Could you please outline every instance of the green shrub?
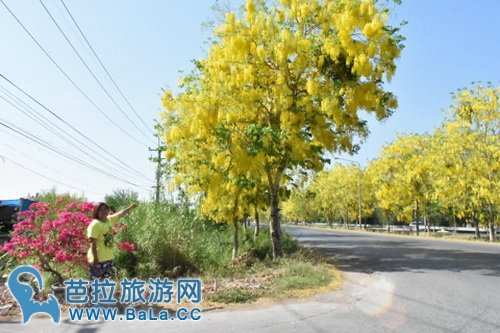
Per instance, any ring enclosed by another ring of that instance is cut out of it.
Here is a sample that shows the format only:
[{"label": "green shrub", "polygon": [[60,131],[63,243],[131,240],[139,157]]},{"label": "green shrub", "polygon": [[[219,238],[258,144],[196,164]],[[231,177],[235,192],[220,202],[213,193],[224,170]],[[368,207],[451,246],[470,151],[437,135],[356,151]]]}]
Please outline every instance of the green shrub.
[{"label": "green shrub", "polygon": [[55,188],[40,192],[35,195],[31,200],[37,201],[44,202],[52,206],[58,201],[64,200],[63,202],[70,203],[68,202],[74,201],[79,202],[83,202],[87,201],[86,197],[84,196],[67,192],[65,193],[57,193]]},{"label": "green shrub", "polygon": [[227,304],[232,303],[245,303],[255,301],[259,297],[259,293],[252,291],[241,289],[232,289],[234,290],[229,290],[216,293],[208,295],[208,300]]},{"label": "green shrub", "polygon": [[117,189],[119,190],[114,190],[112,194],[106,195],[104,200],[111,210],[118,211],[116,210],[122,209],[131,204],[138,201],[139,194],[137,192],[127,189]]},{"label": "green shrub", "polygon": [[127,225],[127,229],[121,234],[121,240],[135,243],[137,247],[136,253],[118,253],[115,260],[117,266],[126,271],[126,275],[144,277],[158,275],[198,274],[207,271],[213,272],[224,271],[230,258],[230,231],[228,227],[197,219],[193,214],[171,205],[150,203],[141,205],[122,221]]},{"label": "green shrub", "polygon": [[[231,260],[232,240],[232,230],[230,226],[200,219],[193,213],[182,208],[167,204],[146,203],[140,205],[121,221],[127,225],[127,230],[120,233],[119,241],[134,242],[138,249],[133,253],[118,252],[115,258],[115,263],[121,274],[125,276],[149,277],[154,276],[202,275],[221,276],[233,276],[241,273],[243,267],[239,267]],[[272,255],[272,250],[269,232],[268,228],[263,228],[254,242],[253,231],[250,227],[245,230],[241,227],[240,238],[240,247],[239,256],[250,259],[242,265],[247,267],[258,261],[269,259]],[[300,246],[288,234],[282,233],[282,240],[284,254],[290,254],[296,252]]]},{"label": "green shrub", "polygon": [[283,267],[284,271],[279,278],[274,281],[277,292],[282,291],[295,289],[299,290],[318,287],[327,285],[331,280],[331,274],[321,266],[314,265],[313,263],[301,261],[296,261],[292,260]]}]

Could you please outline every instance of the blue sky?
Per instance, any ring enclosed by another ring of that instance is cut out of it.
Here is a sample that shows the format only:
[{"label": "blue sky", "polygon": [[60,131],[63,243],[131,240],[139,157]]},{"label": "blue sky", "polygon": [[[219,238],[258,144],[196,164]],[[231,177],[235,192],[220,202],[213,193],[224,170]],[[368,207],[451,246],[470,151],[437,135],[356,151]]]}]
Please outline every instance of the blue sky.
[{"label": "blue sky", "polygon": [[[82,167],[57,155],[48,153],[4,128],[0,127],[0,175],[0,199],[17,198],[56,186],[57,190],[84,193],[90,200],[98,200],[114,189],[129,188],[139,191],[142,198],[149,198],[154,176],[154,166],[149,160],[148,147],[155,144],[154,138],[146,138],[129,122],[125,119],[88,73],[38,1],[3,0],[64,70],[112,120],[130,135],[146,142],[138,144],[120,131],[97,111],[68,81],[47,58],[0,3],[0,73],[14,82],[110,152],[117,166],[94,162],[83,153],[75,150],[0,98],[0,120],[18,126],[58,147],[140,187],[138,187]],[[443,121],[442,110],[451,104],[450,93],[475,81],[491,81],[498,86],[500,77],[500,38],[498,34],[497,17],[500,12],[500,0],[406,0],[394,10],[392,20],[410,22],[402,29],[407,41],[395,77],[387,87],[399,97],[399,108],[390,119],[382,123],[370,120],[371,134],[357,156],[343,156],[365,164],[367,160],[375,157],[383,145],[393,140],[397,133],[421,133],[431,131]],[[65,0],[66,4],[120,88],[148,126],[152,126],[160,111],[160,95],[162,86],[175,89],[180,72],[191,70],[191,59],[202,57],[209,31],[201,25],[213,16],[210,10],[211,1],[153,1],[81,1]],[[108,80],[78,35],[59,0],[43,0],[45,4],[110,93],[141,129],[143,128]],[[122,161],[141,174],[119,176]],[[70,186],[61,185],[21,168],[13,162]],[[0,78],[0,86],[23,96]]]}]

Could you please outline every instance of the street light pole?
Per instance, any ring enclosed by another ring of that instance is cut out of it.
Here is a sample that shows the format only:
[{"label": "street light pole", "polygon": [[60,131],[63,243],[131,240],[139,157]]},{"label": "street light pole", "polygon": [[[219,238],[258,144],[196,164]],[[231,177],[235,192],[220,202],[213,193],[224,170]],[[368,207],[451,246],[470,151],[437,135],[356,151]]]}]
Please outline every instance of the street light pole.
[{"label": "street light pole", "polygon": [[358,176],[357,188],[358,192],[358,220],[359,228],[361,229],[362,222],[361,211],[361,166],[359,162],[343,158],[338,157],[334,157],[335,160],[343,160],[354,164],[358,166],[358,171],[359,169]]}]

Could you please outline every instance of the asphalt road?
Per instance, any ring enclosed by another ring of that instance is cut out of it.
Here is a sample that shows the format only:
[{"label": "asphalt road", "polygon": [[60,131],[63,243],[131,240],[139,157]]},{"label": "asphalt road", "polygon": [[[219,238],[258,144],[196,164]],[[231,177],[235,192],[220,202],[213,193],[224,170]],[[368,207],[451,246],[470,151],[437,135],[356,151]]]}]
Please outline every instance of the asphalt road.
[{"label": "asphalt road", "polygon": [[17,321],[0,322],[0,332],[172,332],[350,332],[500,332],[500,246],[460,242],[447,242],[361,233],[337,232],[299,228],[286,229],[305,244],[323,253],[343,272],[343,284],[340,290],[309,299],[246,306],[206,312],[200,321],[138,322],[124,322],[76,323],[67,321],[55,327],[48,319],[34,319],[25,327]]},{"label": "asphalt road", "polygon": [[339,269],[344,272],[346,283],[341,293],[350,299],[354,312],[360,311],[366,315],[360,322],[371,326],[367,331],[424,332],[500,332],[500,246],[467,242],[454,242],[379,235],[367,233],[331,232],[293,228],[289,231],[307,245],[315,248],[330,258]]}]

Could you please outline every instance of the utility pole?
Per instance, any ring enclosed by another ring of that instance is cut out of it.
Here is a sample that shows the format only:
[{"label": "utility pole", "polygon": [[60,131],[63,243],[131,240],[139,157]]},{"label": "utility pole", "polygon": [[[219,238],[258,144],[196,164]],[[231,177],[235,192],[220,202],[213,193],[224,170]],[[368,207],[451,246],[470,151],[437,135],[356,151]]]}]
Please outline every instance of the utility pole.
[{"label": "utility pole", "polygon": [[160,199],[160,190],[161,170],[161,164],[162,158],[161,154],[165,149],[165,148],[161,146],[160,138],[158,135],[158,144],[157,148],[151,149],[153,148],[149,148],[149,151],[154,152],[155,150],[158,154],[156,158],[151,158],[151,161],[156,162],[157,162],[156,175],[156,186],[151,186],[156,189],[155,190],[156,194],[155,195],[155,199],[156,203],[159,203]]}]

